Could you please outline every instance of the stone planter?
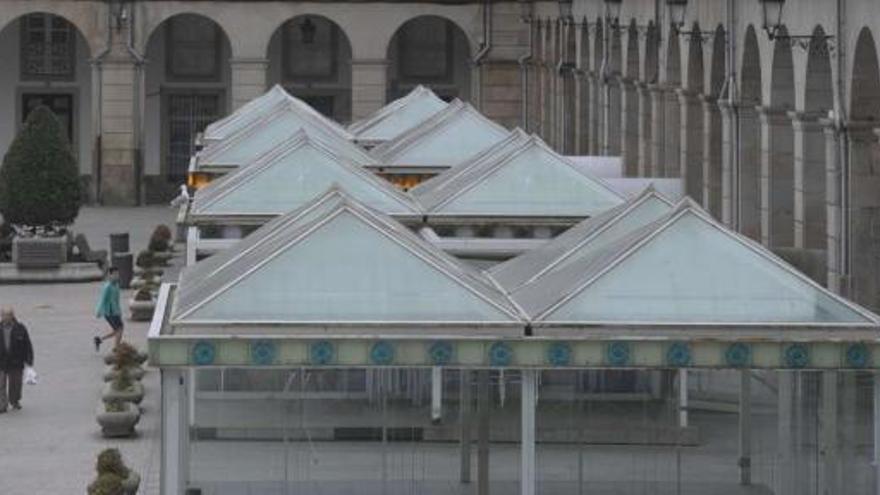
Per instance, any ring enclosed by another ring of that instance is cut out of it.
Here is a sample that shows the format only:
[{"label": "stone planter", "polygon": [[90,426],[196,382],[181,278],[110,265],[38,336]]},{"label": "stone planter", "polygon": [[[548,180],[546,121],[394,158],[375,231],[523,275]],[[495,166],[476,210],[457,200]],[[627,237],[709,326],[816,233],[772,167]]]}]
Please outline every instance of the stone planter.
[{"label": "stone planter", "polygon": [[103,402],[98,406],[96,417],[97,422],[101,427],[102,435],[107,438],[116,438],[132,436],[135,432],[135,425],[139,422],[140,416],[140,410],[138,406],[129,402],[123,402],[124,411],[118,412],[107,412]]},{"label": "stone planter", "polygon": [[[110,365],[115,364],[115,356],[112,352],[104,356],[104,360],[105,364]],[[138,352],[136,360],[140,364],[145,363],[148,359],[148,355],[142,352]]]},{"label": "stone planter", "polygon": [[133,321],[149,321],[152,319],[156,304],[155,299],[147,301],[136,300],[132,298],[129,301],[130,319]]},{"label": "stone planter", "polygon": [[153,253],[154,259],[161,263],[165,266],[174,256],[174,252],[170,250],[168,251],[161,251]]},{"label": "stone planter", "polygon": [[[128,370],[130,378],[134,380],[141,381],[146,372],[142,367],[138,366],[137,367],[129,368]],[[103,381],[108,382],[114,380],[118,375],[120,373],[111,366],[108,366],[103,376]]]},{"label": "stone planter", "polygon": [[131,402],[135,404],[140,404],[143,399],[145,391],[144,387],[139,381],[134,381],[129,389],[122,391],[114,390],[112,387],[112,382],[106,383],[103,390],[102,397],[103,401],[106,402],[117,400],[127,402]]},{"label": "stone planter", "polygon": [[129,468],[129,476],[122,481],[123,491],[124,495],[136,495],[138,491],[141,480],[140,475]]},{"label": "stone planter", "polygon": [[67,239],[63,236],[57,237],[17,237],[12,240],[12,261],[18,268],[37,269],[58,268],[67,261]]}]

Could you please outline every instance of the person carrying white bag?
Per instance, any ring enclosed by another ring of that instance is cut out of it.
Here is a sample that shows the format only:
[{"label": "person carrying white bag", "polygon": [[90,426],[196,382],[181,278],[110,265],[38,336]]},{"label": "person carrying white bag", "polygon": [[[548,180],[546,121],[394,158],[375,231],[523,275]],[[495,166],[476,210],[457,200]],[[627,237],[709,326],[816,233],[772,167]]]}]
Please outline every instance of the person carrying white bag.
[{"label": "person carrying white bag", "polygon": [[34,357],[32,344],[25,326],[17,320],[11,308],[4,308],[0,313],[0,413],[5,413],[9,404],[15,410],[21,409],[23,375],[27,373],[28,383],[36,383],[36,373],[33,369]]}]

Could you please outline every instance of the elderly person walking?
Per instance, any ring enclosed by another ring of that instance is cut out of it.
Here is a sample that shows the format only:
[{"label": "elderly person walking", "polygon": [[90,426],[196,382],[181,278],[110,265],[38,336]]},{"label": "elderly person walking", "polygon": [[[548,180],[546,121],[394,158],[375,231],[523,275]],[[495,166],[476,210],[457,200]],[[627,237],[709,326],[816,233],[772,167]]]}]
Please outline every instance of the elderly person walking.
[{"label": "elderly person walking", "polygon": [[16,319],[13,310],[5,307],[0,314],[0,413],[6,413],[8,405],[17,410],[21,408],[23,370],[25,366],[33,366],[34,358],[33,348],[26,327]]},{"label": "elderly person walking", "polygon": [[101,289],[96,309],[96,317],[105,319],[111,328],[111,332],[103,336],[95,336],[93,340],[96,351],[99,351],[102,342],[110,338],[114,338],[114,349],[121,342],[124,325],[123,325],[120,301],[120,294],[118,270],[114,267],[109,267],[106,279]]}]

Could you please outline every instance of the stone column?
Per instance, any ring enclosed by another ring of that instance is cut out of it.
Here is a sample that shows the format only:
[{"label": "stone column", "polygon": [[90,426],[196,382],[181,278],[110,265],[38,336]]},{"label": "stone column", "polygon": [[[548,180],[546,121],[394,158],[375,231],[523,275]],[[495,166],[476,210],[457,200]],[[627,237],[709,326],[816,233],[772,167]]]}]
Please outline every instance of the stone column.
[{"label": "stone column", "polygon": [[638,149],[638,156],[637,175],[640,177],[651,177],[655,176],[652,160],[653,152],[652,132],[653,128],[652,113],[652,96],[647,84],[643,83],[637,84],[638,103],[638,133],[636,137]]},{"label": "stone column", "polygon": [[639,98],[634,81],[627,78],[620,78],[621,103],[622,109],[621,114],[620,137],[620,153],[623,161],[624,173],[625,177],[634,177],[638,176],[639,163],[638,159],[639,153]]},{"label": "stone column", "polygon": [[585,155],[589,154],[590,132],[590,100],[589,83],[587,75],[582,70],[576,70],[575,75],[576,99],[576,110],[577,114],[575,128],[576,154],[581,155]]},{"label": "stone column", "polygon": [[229,61],[231,73],[231,92],[232,112],[253,99],[263,94],[267,89],[267,73],[269,60],[261,58],[233,58]]},{"label": "stone column", "polygon": [[703,116],[701,103],[698,94],[684,89],[678,89],[677,93],[679,101],[681,118],[680,133],[680,146],[679,175],[684,179],[685,193],[702,205],[703,187],[703,158],[702,147],[704,131],[702,126]]},{"label": "stone column", "polygon": [[517,61],[490,59],[482,62],[479,68],[482,72],[482,85],[481,110],[484,115],[505,126],[512,128],[521,125],[522,95],[522,78]]},{"label": "stone column", "polygon": [[761,240],[765,245],[776,247],[793,246],[794,237],[793,216],[794,203],[793,166],[791,122],[786,111],[765,107],[758,107],[761,124],[762,157],[761,162]]},{"label": "stone column", "polygon": [[665,145],[666,129],[665,122],[667,94],[665,88],[660,85],[649,85],[648,89],[650,100],[651,109],[650,118],[650,163],[653,168],[653,176],[658,177],[666,177],[665,156]]},{"label": "stone column", "polygon": [[703,117],[703,149],[702,172],[703,184],[702,191],[704,208],[717,218],[721,218],[722,208],[722,120],[717,98],[711,97],[702,97]]},{"label": "stone column", "polygon": [[594,72],[589,75],[588,79],[590,99],[590,133],[588,154],[596,156],[601,154],[604,137],[603,133],[604,129],[604,103],[603,99],[604,93],[600,76]]},{"label": "stone column", "polygon": [[622,111],[621,84],[619,77],[605,79],[603,88],[604,102],[603,100],[604,111],[603,150],[602,154],[606,156],[621,156],[621,115]]},{"label": "stone column", "polygon": [[140,165],[140,152],[139,125],[138,114],[142,99],[142,67],[120,48],[115,50],[100,62],[100,128],[100,138],[99,201],[106,205],[135,205],[139,203]]},{"label": "stone column", "polygon": [[842,241],[844,237],[841,193],[842,175],[838,157],[839,135],[833,121],[822,118],[821,122],[824,138],[825,151],[826,243],[827,285],[829,289],[838,294],[842,293],[841,279],[844,273],[842,269]]},{"label": "stone column", "polygon": [[352,61],[352,119],[356,120],[364,118],[385,105],[387,88],[387,73],[388,61],[384,59],[361,59]]},{"label": "stone column", "polygon": [[680,166],[681,160],[681,106],[679,100],[677,88],[670,88],[666,91],[665,114],[663,118],[663,124],[665,128],[664,135],[664,147],[665,157],[663,161],[665,165],[665,177],[681,177],[681,170]]},{"label": "stone column", "polygon": [[818,120],[818,115],[813,115],[789,111],[789,116],[792,120],[794,144],[794,246],[798,248],[824,249],[826,230],[825,195],[825,144],[822,134],[822,127]]},{"label": "stone column", "polygon": [[739,114],[739,152],[740,157],[737,172],[733,179],[738,182],[735,188],[739,192],[736,196],[736,207],[738,211],[738,227],[740,232],[754,240],[761,241],[761,217],[760,213],[761,197],[761,134],[758,113],[754,106],[740,106],[736,109]]},{"label": "stone column", "polygon": [[737,204],[739,193],[737,177],[739,177],[738,163],[734,163],[733,151],[736,144],[734,140],[734,132],[736,124],[736,111],[727,100],[718,100],[722,123],[721,168],[721,219],[724,224],[733,228],[738,228],[738,213]]},{"label": "stone column", "polygon": [[871,121],[849,121],[847,125],[849,141],[849,176],[843,178],[849,183],[849,195],[843,199],[843,212],[849,215],[844,226],[847,237],[845,243],[847,250],[843,255],[844,275],[848,276],[848,286],[846,295],[853,300],[875,311],[880,309],[880,259],[877,255],[880,250],[880,186],[880,150],[874,128],[878,123]]}]

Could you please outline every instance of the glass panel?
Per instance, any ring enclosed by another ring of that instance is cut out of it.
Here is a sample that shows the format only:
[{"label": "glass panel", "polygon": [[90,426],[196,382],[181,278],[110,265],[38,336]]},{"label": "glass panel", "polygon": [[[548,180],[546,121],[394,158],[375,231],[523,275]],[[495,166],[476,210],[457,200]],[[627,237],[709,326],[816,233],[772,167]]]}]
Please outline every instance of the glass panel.
[{"label": "glass panel", "polygon": [[63,18],[48,14],[31,14],[24,17],[21,24],[21,65],[22,79],[49,79],[56,80],[61,79],[68,80],[74,78],[75,71],[74,67],[76,38],[73,26]]},{"label": "glass panel", "polygon": [[409,165],[440,166],[453,166],[506,138],[507,131],[488,121],[483,117],[470,112],[461,111],[459,116],[450,119],[440,127],[435,129],[425,137],[407,147],[405,151],[390,158],[392,164]]},{"label": "glass panel", "polygon": [[[357,132],[358,138],[365,140],[389,140],[418,125],[446,107],[446,103],[429,90],[420,86],[405,97],[407,103],[375,122],[366,121],[355,125],[352,129],[360,127],[363,131]],[[399,105],[401,101],[396,101],[389,105]]]}]

